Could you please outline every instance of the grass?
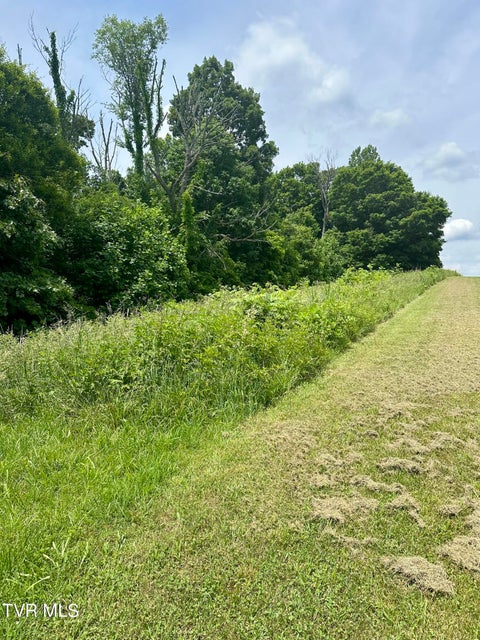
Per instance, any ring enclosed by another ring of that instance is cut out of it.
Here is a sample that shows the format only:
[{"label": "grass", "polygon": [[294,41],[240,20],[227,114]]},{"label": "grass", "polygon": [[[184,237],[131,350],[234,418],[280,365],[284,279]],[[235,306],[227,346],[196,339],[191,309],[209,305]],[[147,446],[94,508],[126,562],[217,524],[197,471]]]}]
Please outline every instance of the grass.
[{"label": "grass", "polygon": [[[333,451],[332,456],[359,450],[356,428],[342,432],[360,410],[364,417],[386,408],[371,401],[360,403],[375,376],[350,371],[344,387],[328,387],[333,370],[314,387],[314,396],[300,401],[309,406],[308,415],[282,415],[289,403],[297,407],[307,386],[250,427],[240,422],[326,366],[333,356],[442,276],[437,272],[406,274],[352,274],[327,288],[219,294],[198,305],[187,304],[168,307],[162,312],[127,319],[116,317],[103,324],[85,323],[35,335],[18,345],[8,336],[3,336],[1,463],[2,485],[0,564],[4,602],[78,602],[82,614],[76,620],[0,619],[5,637],[112,638],[347,638],[380,622],[363,586],[380,582],[379,602],[391,589],[391,579],[366,547],[366,563],[352,563],[351,548],[324,530],[328,526],[312,518],[310,498],[317,496],[309,479],[316,470],[313,449]],[[385,511],[381,508],[366,520],[375,535]],[[390,522],[411,524],[407,513],[397,512]],[[369,442],[376,447],[387,442],[381,434]],[[465,450],[459,466],[468,476]],[[353,489],[342,480],[347,497]],[[344,535],[358,533],[358,523]]]}]

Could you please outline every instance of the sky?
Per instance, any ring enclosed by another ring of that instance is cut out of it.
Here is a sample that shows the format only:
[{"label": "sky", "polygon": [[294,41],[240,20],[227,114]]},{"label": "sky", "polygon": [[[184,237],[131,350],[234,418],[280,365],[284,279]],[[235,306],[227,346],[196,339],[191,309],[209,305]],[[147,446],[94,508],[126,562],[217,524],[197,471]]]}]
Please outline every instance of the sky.
[{"label": "sky", "polygon": [[46,65],[32,44],[28,29],[31,20],[38,36],[47,39],[47,30],[56,31],[59,42],[75,29],[75,37],[65,55],[65,82],[74,89],[82,79],[82,88],[89,92],[92,113],[105,109],[109,99],[108,83],[91,54],[95,33],[106,15],[137,21],[163,14],[168,26],[169,37],[159,54],[167,61],[164,94],[166,105],[173,94],[173,76],[180,85],[186,85],[188,73],[207,56],[234,62],[236,80],[259,93],[269,136],[280,147],[275,168],[324,157],[328,150],[335,155],[337,167],[346,164],[355,147],[374,144],[383,160],[397,163],[410,175],[417,190],[442,196],[453,213],[445,228],[446,241],[441,256],[444,266],[466,275],[480,276],[480,86],[477,79],[480,62],[480,7],[478,0],[246,0],[229,3],[224,0],[110,0],[49,0],[35,2],[28,0],[0,0],[0,38],[12,59],[17,57],[17,45],[21,46],[23,62],[50,87]]}]

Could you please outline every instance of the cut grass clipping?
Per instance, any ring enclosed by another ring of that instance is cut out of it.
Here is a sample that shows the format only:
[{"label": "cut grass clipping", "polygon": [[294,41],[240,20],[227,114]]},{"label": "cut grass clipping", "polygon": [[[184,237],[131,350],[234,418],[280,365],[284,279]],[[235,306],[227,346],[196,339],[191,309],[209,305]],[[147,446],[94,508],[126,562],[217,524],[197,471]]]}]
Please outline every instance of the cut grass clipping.
[{"label": "cut grass clipping", "polygon": [[[199,448],[221,429],[227,431],[260,408],[266,406],[299,383],[319,373],[334,354],[342,350],[448,274],[435,268],[422,272],[395,274],[384,272],[350,272],[331,285],[280,291],[274,288],[264,290],[219,292],[198,303],[169,304],[162,310],[128,318],[115,316],[102,322],[82,322],[36,333],[18,342],[10,335],[0,336],[0,473],[3,496],[0,508],[0,569],[4,602],[53,601],[75,599],[75,578],[87,567],[92,546],[98,545],[98,532],[108,527],[120,546],[122,525],[135,522],[137,514],[145,510],[160,486],[182,469],[192,449]],[[9,620],[0,620],[9,638],[22,637],[22,627]],[[348,508],[341,515],[348,518]]]}]

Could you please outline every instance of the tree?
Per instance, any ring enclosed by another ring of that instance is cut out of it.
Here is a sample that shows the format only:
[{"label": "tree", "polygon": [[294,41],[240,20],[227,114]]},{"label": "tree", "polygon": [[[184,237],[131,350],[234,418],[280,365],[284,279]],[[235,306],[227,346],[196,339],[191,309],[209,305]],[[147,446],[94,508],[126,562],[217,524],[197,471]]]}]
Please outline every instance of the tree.
[{"label": "tree", "polygon": [[151,157],[148,166],[156,181],[166,194],[172,216],[177,216],[183,196],[190,184],[199,160],[207,153],[209,149],[217,144],[228,125],[229,114],[223,112],[217,96],[212,100],[199,82],[195,80],[185,89],[177,89],[176,95],[172,101],[168,118],[174,135],[167,135],[163,140],[156,139],[151,141],[150,148]]},{"label": "tree", "polygon": [[215,154],[216,149],[230,143],[238,153],[239,161],[250,164],[254,169],[254,180],[263,182],[272,169],[272,161],[277,152],[275,145],[268,140],[258,95],[251,89],[246,89],[234,80],[233,64],[226,60],[223,65],[214,57],[204,59],[202,65],[196,65],[188,76],[189,82],[187,88],[179,87],[171,102],[168,118],[171,133],[161,140],[156,140],[151,144],[148,165],[155,180],[165,193],[173,218],[178,219],[183,194],[194,181],[197,191],[200,187],[195,177],[200,164]]},{"label": "tree", "polygon": [[29,27],[31,37],[35,47],[42,56],[48,66],[53,85],[56,104],[58,111],[62,136],[74,149],[78,150],[92,139],[95,127],[94,121],[89,118],[86,102],[86,93],[81,90],[81,81],[76,92],[72,90],[67,91],[62,79],[62,71],[64,54],[72,42],[74,35],[73,30],[58,49],[56,31],[47,31],[50,40],[48,45],[36,34],[32,19]]},{"label": "tree", "polygon": [[322,193],[320,186],[318,161],[296,163],[292,166],[282,168],[270,177],[268,183],[268,196],[277,215],[280,219],[284,219],[291,212],[308,209],[315,221],[317,228],[321,226],[323,218]]},{"label": "tree", "polygon": [[83,160],[59,134],[60,129],[58,112],[46,89],[33,74],[28,73],[19,64],[6,61],[6,54],[0,52],[0,146],[0,175],[9,182],[17,175],[27,179],[29,188],[34,195],[42,200],[45,206],[44,215],[56,233],[61,234],[61,230],[70,212],[72,194],[85,176],[85,164]]},{"label": "tree", "polygon": [[163,16],[159,15],[152,20],[145,18],[142,23],[137,24],[129,20],[120,20],[114,15],[105,17],[102,27],[96,31],[93,49],[93,58],[97,59],[107,73],[112,71],[113,75],[110,81],[113,101],[111,105],[112,112],[119,118],[123,134],[123,144],[133,158],[135,173],[142,178],[145,172],[144,153],[146,146],[154,147],[164,118],[161,93],[165,62],[159,63],[157,51],[167,38],[167,26]]},{"label": "tree", "polygon": [[325,153],[323,158],[319,157],[313,158],[313,162],[316,169],[316,175],[321,198],[322,208],[322,219],[321,238],[325,236],[326,231],[329,220],[330,208],[330,193],[336,173],[336,168],[335,157],[332,151],[328,150]]},{"label": "tree", "polygon": [[266,195],[266,179],[271,173],[277,148],[268,138],[258,95],[251,89],[245,88],[235,80],[233,65],[228,60],[221,64],[215,57],[207,58],[190,73],[188,86],[179,90],[172,100],[169,115],[170,132],[159,144],[159,169],[153,173],[167,195],[173,229],[180,229],[183,194],[188,190],[194,213],[198,250],[192,265],[200,291],[205,292],[222,284],[240,284],[265,280],[269,249],[266,233],[272,222]]},{"label": "tree", "polygon": [[102,110],[99,115],[99,125],[100,131],[95,137],[95,139],[90,140],[90,148],[94,161],[94,165],[103,180],[110,181],[116,176],[115,166],[117,153],[117,127],[111,119],[107,130]]},{"label": "tree", "polygon": [[445,201],[429,194],[415,192],[411,178],[398,165],[382,161],[375,147],[369,146],[363,149],[357,148],[352,154],[348,166],[338,169],[331,191],[331,222],[344,251],[351,256],[353,266],[396,267],[407,269],[422,268],[432,265],[440,265],[439,255],[443,241],[443,226],[451,214]]}]

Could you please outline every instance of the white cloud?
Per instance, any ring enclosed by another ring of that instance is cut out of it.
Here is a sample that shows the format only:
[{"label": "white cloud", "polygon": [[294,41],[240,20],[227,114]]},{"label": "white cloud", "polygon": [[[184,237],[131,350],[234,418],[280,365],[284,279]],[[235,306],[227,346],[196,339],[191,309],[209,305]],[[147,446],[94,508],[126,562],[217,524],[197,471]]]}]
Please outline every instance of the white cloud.
[{"label": "white cloud", "polygon": [[444,227],[444,233],[445,239],[449,241],[469,239],[475,237],[476,233],[474,224],[470,220],[459,218],[458,219],[448,220]]},{"label": "white cloud", "polygon": [[399,127],[410,122],[409,116],[400,107],[389,111],[381,110],[375,110],[370,119],[370,125],[386,128],[394,128]]},{"label": "white cloud", "polygon": [[335,103],[346,99],[350,91],[350,78],[347,70],[339,66],[327,64],[310,46],[303,33],[299,31],[294,21],[288,18],[279,18],[253,24],[248,27],[247,35],[240,48],[236,65],[236,75],[242,84],[252,85],[261,90],[269,89],[276,92],[283,93],[284,97],[293,97],[310,105]]},{"label": "white cloud", "polygon": [[317,80],[309,95],[314,102],[325,103],[329,103],[341,101],[348,96],[350,87],[350,80],[348,72],[344,69],[335,67],[324,73],[321,79]]},{"label": "white cloud", "polygon": [[461,149],[457,143],[453,142],[446,142],[441,145],[433,154],[424,159],[423,164],[424,173],[433,177],[454,182],[471,178],[476,178],[480,177],[479,167],[474,163],[473,154],[468,153]]}]

